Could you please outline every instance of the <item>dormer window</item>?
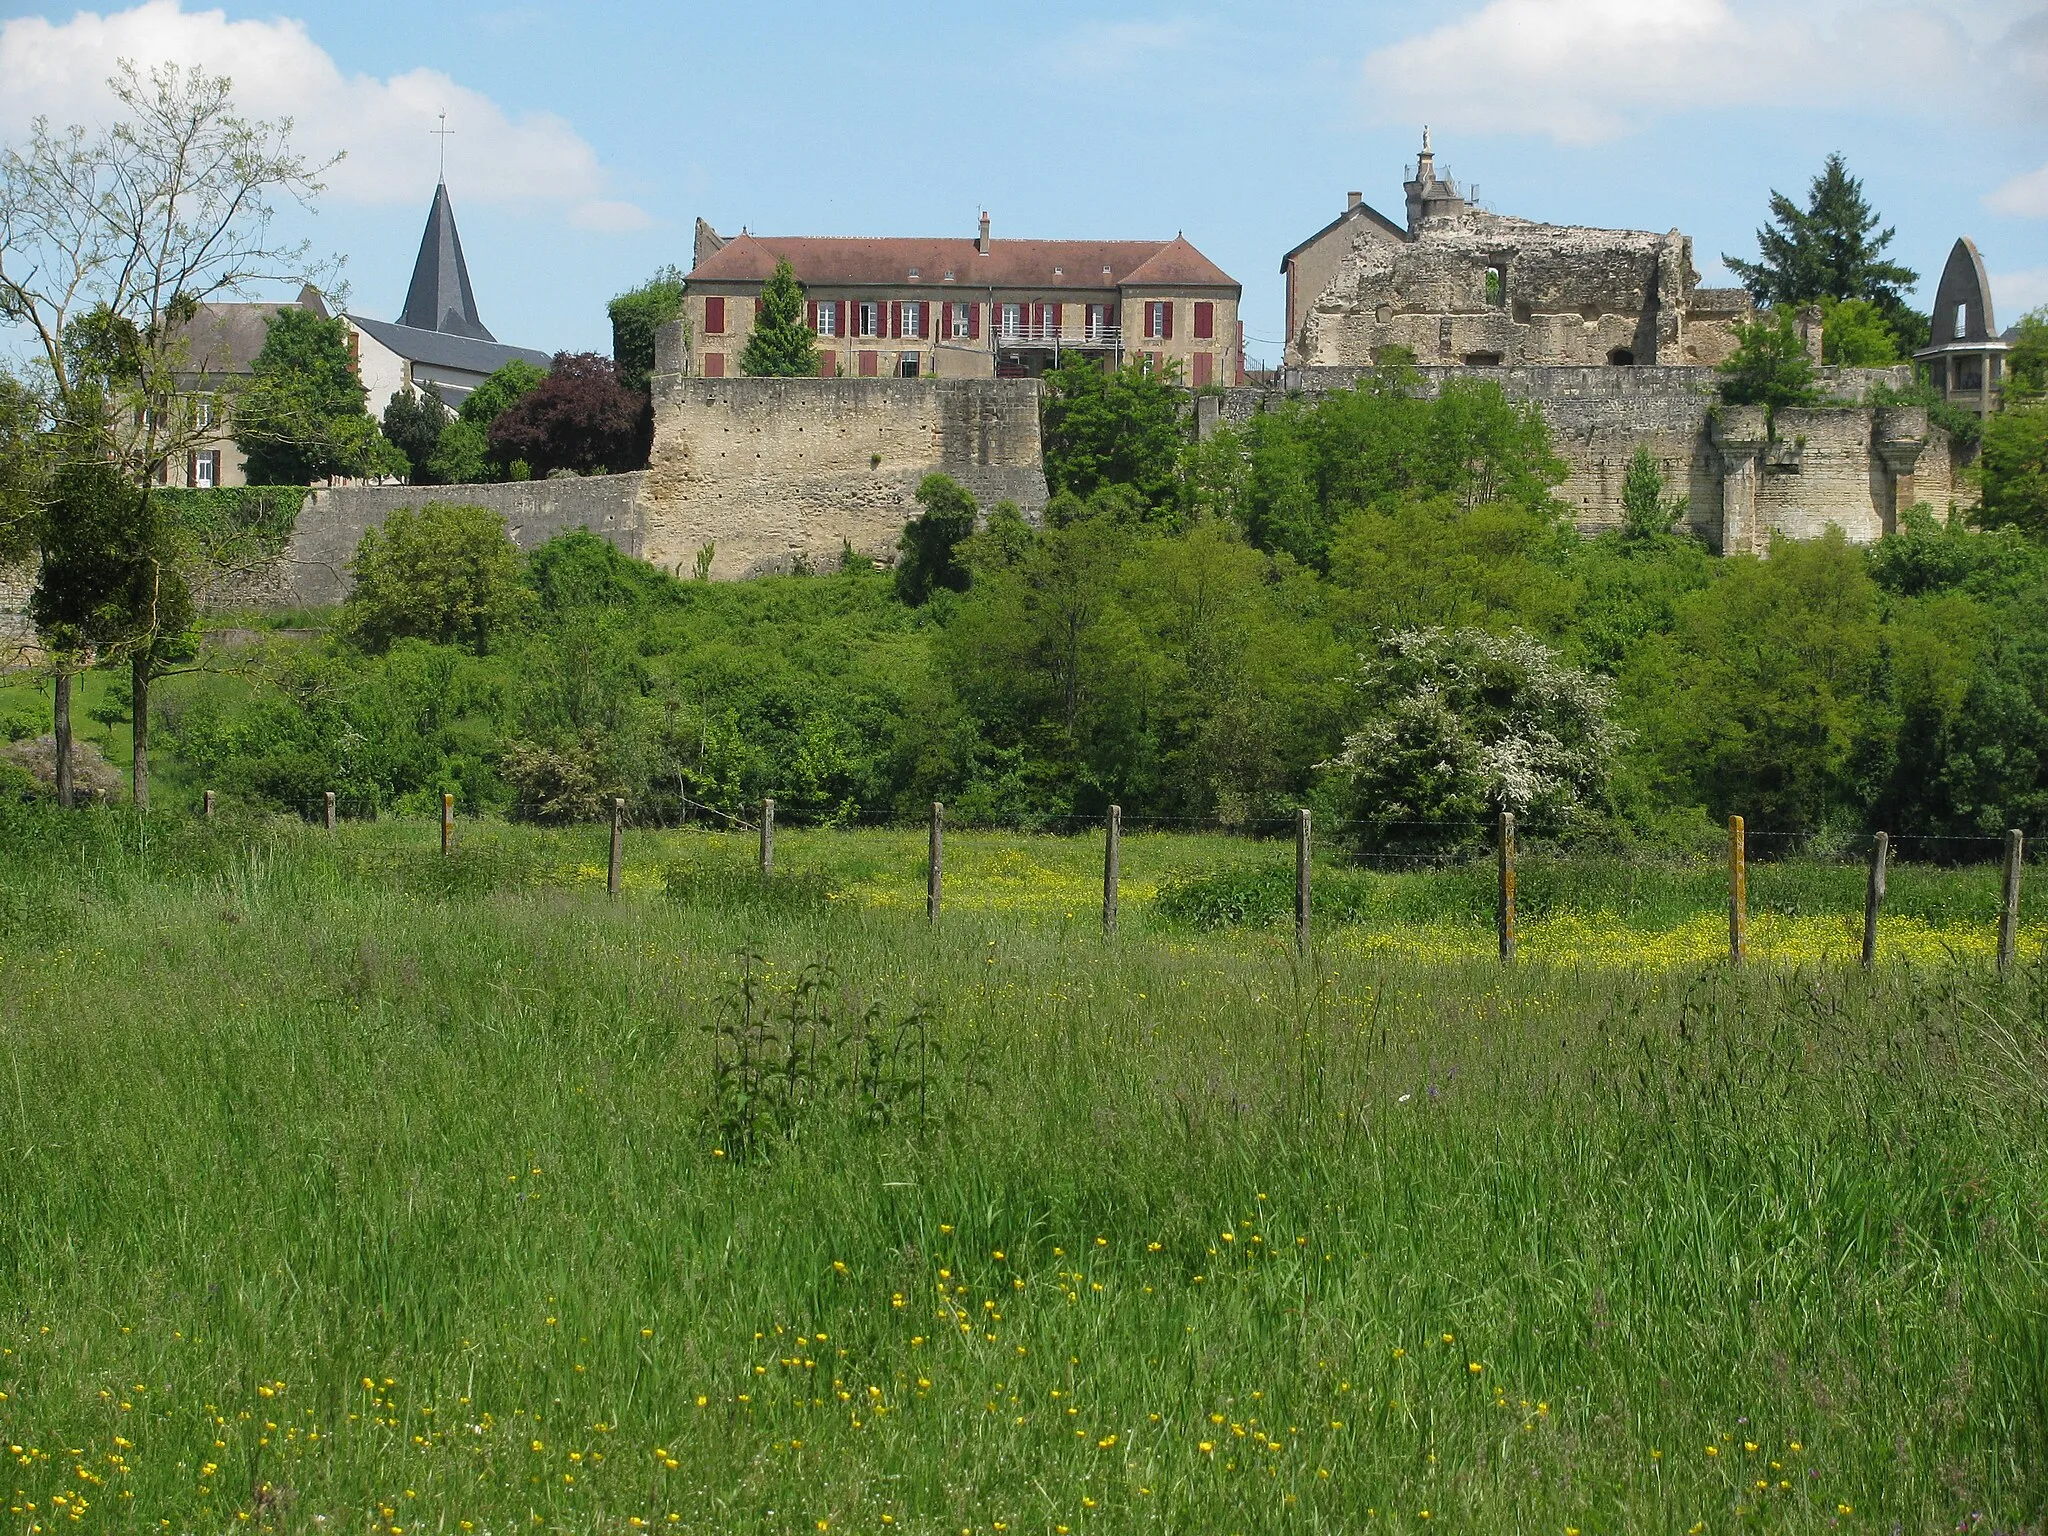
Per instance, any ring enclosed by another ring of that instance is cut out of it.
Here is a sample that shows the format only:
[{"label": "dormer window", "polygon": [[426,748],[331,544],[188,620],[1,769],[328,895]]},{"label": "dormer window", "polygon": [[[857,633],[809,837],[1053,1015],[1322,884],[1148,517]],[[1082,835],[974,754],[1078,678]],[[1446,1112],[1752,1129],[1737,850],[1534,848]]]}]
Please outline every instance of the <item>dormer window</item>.
[{"label": "dormer window", "polygon": [[913,281],[919,279],[921,274],[920,269],[916,267],[911,267],[908,272],[908,278]]}]

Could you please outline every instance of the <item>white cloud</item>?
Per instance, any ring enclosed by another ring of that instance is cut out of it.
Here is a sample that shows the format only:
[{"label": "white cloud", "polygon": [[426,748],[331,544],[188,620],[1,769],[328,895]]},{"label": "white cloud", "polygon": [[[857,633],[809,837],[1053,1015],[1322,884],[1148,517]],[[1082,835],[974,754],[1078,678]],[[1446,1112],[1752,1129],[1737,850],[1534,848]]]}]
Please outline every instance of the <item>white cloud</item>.
[{"label": "white cloud", "polygon": [[149,0],[131,9],[104,15],[82,11],[63,23],[27,16],[0,24],[0,138],[16,140],[38,113],[58,124],[105,122],[115,110],[104,82],[123,58],[145,69],[164,60],[232,76],[238,109],[255,118],[293,118],[297,148],[319,160],[344,149],[348,156],[325,177],[332,197],[357,203],[426,203],[440,156],[433,130],[441,112],[448,113],[447,165],[451,187],[464,203],[535,200],[565,204],[581,227],[608,230],[632,228],[647,217],[629,204],[604,200],[607,178],[592,147],[558,116],[540,111],[512,117],[488,97],[435,70],[418,69],[384,79],[343,73],[296,19],[230,21],[221,10],[185,11],[178,0]]},{"label": "white cloud", "polygon": [[1984,200],[1993,210],[2004,213],[2032,217],[2048,217],[2048,165],[2010,180],[1986,196]]},{"label": "white cloud", "polygon": [[605,233],[632,232],[652,227],[655,220],[636,204],[622,201],[592,200],[580,204],[570,212],[570,221],[575,227]]},{"label": "white cloud", "polygon": [[1771,5],[1762,0],[1491,0],[1474,13],[1373,52],[1363,65],[1369,111],[1380,120],[1455,122],[1460,129],[1540,133],[1570,144],[1617,138],[1647,118],[1691,110],[1765,102],[1834,107],[1862,105],[1900,111],[1955,98],[1942,94],[1965,79],[1975,50],[1954,7],[1807,0]]},{"label": "white cloud", "polygon": [[2028,311],[2048,305],[2048,265],[2002,273],[1989,274],[1995,315],[2002,326],[2010,326]]}]

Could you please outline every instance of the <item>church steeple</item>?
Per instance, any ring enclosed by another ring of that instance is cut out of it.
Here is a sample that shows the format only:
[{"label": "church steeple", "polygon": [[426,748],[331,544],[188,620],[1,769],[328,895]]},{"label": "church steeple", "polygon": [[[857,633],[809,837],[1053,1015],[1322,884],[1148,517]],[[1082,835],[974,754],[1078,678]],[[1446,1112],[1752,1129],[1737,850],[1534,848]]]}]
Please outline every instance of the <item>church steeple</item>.
[{"label": "church steeple", "polygon": [[445,182],[437,187],[399,323],[403,326],[490,341],[496,341],[478,317],[470,281]]}]

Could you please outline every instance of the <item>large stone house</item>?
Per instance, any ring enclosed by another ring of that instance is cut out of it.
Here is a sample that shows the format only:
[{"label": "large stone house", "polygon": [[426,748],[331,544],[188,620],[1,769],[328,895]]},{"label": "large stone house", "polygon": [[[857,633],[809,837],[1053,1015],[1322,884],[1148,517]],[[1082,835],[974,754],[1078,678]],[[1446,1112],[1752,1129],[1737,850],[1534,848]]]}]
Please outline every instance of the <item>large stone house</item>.
[{"label": "large stone house", "polygon": [[689,352],[684,371],[701,377],[737,376],[765,280],[787,259],[806,294],[806,318],[817,339],[824,377],[1036,377],[1071,352],[1119,363],[1136,357],[1196,388],[1239,382],[1243,361],[1239,284],[1186,241],[997,240],[984,213],[974,239],[720,236],[700,219],[685,305]]},{"label": "large stone house", "polygon": [[289,308],[305,308],[325,319],[329,313],[320,292],[307,285],[296,300],[283,303],[232,301],[205,302],[175,334],[180,351],[174,372],[178,390],[200,436],[181,462],[165,461],[158,468],[159,482],[172,486],[205,489],[246,485],[244,460],[232,437],[232,409],[235,392],[247,382],[274,315]]},{"label": "large stone house", "polygon": [[1427,128],[1407,187],[1405,225],[1378,214],[1354,192],[1345,213],[1283,257],[1281,269],[1287,280],[1286,364],[1293,367],[1368,367],[1389,347],[1407,348],[1423,365],[1712,365],[1735,350],[1734,324],[1753,313],[1745,290],[1700,288],[1689,237],[1680,234],[1557,226],[1499,215],[1472,205],[1449,178],[1439,177]]}]

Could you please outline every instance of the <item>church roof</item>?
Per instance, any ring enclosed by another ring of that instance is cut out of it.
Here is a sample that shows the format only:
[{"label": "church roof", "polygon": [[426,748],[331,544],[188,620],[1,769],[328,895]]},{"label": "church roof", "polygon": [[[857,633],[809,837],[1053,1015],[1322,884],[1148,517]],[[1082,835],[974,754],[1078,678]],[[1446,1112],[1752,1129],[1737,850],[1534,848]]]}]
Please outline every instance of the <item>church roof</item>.
[{"label": "church roof", "polygon": [[547,353],[476,338],[376,320],[350,313],[347,320],[398,356],[412,363],[486,375],[513,359],[523,359],[545,369],[553,362]]},{"label": "church roof", "polygon": [[437,187],[404,305],[398,324],[411,329],[444,333],[490,343],[496,341],[478,317],[471,285],[445,182]]},{"label": "church roof", "polygon": [[985,256],[972,238],[888,238],[766,237],[743,233],[705,256],[688,276],[690,282],[758,282],[771,275],[779,258],[788,260],[799,282],[807,286],[898,286],[910,283],[974,288],[1099,289],[1127,284],[1237,288],[1237,283],[1183,238],[1166,241],[1122,241],[991,239]]}]

